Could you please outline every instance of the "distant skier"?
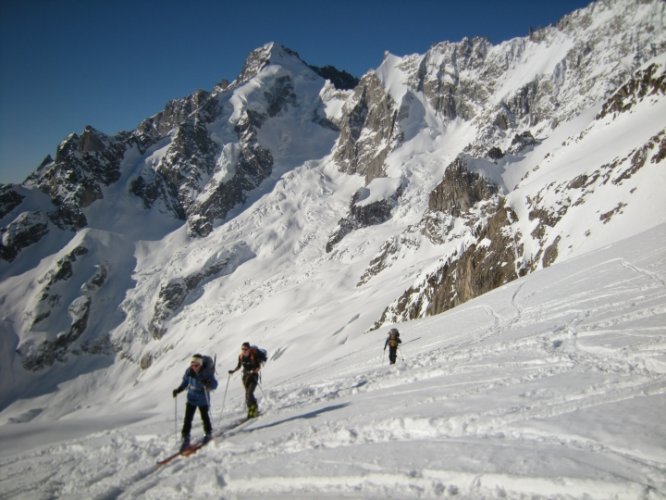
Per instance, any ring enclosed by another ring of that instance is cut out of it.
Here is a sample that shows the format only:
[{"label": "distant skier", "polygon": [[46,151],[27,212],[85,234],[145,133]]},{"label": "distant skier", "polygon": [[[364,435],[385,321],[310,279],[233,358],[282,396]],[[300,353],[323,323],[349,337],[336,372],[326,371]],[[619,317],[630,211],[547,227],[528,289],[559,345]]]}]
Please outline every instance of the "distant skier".
[{"label": "distant skier", "polygon": [[392,328],[389,332],[384,347],[385,352],[388,345],[389,349],[389,356],[390,364],[395,364],[398,346],[401,342],[400,335],[396,328]]},{"label": "distant skier", "polygon": [[190,366],[185,372],[180,386],[173,390],[172,394],[174,398],[186,388],[188,389],[185,416],[181,434],[182,438],[181,451],[190,446],[190,435],[193,417],[198,407],[202,419],[205,436],[204,437],[204,442],[211,440],[212,427],[209,414],[210,402],[210,398],[209,391],[217,388],[218,384],[214,374],[214,369],[212,360],[199,354],[195,354],[191,360]]},{"label": "distant skier", "polygon": [[229,370],[229,374],[234,374],[242,365],[243,369],[242,382],[245,389],[245,395],[247,410],[247,418],[252,418],[258,416],[258,406],[257,401],[254,395],[254,391],[259,383],[259,375],[262,363],[266,361],[266,351],[255,346],[251,346],[249,342],[243,342],[241,349],[241,353],[239,354],[237,366],[233,369]]}]

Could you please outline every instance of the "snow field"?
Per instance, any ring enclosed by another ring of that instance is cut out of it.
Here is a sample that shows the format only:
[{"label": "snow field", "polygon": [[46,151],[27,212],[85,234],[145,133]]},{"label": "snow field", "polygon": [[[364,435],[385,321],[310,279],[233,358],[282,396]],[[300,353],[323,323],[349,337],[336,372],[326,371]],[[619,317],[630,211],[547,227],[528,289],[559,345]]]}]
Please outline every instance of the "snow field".
[{"label": "snow field", "polygon": [[[80,438],[30,450],[17,450],[6,425],[1,432],[9,450],[0,458],[2,498],[172,498],[186,496],[201,498],[491,498],[663,498],[666,493],[666,436],[662,416],[666,407],[666,243],[666,225],[658,230],[536,273],[436,317],[399,326],[403,340],[396,365],[390,366],[382,350],[385,331],[359,333],[323,361],[302,372],[272,360],[265,366],[261,388],[257,391],[263,416],[241,428],[227,433],[193,456],[157,469],[155,462],[176,448],[174,415],[156,414],[132,425],[110,417],[109,430],[87,434],[83,426]],[[213,396],[213,421],[218,432],[242,414],[244,404],[238,375],[231,377],[223,411],[221,407],[227,374],[221,373],[219,391]],[[58,424],[37,434],[57,433]],[[194,431],[201,432],[197,416]]]}]

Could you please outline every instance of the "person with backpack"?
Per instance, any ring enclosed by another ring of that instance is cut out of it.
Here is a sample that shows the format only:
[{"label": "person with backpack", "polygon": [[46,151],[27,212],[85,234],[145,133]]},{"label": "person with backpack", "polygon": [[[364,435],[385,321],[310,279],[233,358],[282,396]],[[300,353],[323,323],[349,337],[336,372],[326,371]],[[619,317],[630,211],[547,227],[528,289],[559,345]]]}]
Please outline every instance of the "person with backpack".
[{"label": "person with backpack", "polygon": [[261,364],[266,361],[266,356],[264,351],[255,346],[251,346],[249,342],[244,342],[241,347],[241,352],[239,355],[237,367],[229,371],[230,376],[243,366],[242,382],[245,389],[245,397],[247,409],[247,418],[253,418],[258,416],[258,407],[254,392],[259,383],[259,375],[261,368]]},{"label": "person with backpack", "polygon": [[384,350],[385,352],[388,345],[389,349],[389,356],[390,364],[395,364],[398,346],[401,342],[400,335],[396,328],[392,328],[389,332],[385,343]]},{"label": "person with backpack", "polygon": [[190,367],[186,369],[181,384],[171,392],[174,398],[186,388],[188,388],[185,415],[181,433],[182,439],[181,451],[185,449],[190,445],[190,434],[194,415],[198,407],[201,417],[204,430],[204,442],[208,442],[211,438],[212,428],[209,412],[210,404],[210,396],[209,392],[217,388],[218,383],[215,377],[213,362],[208,356],[203,356],[200,354],[196,354],[191,358]]}]

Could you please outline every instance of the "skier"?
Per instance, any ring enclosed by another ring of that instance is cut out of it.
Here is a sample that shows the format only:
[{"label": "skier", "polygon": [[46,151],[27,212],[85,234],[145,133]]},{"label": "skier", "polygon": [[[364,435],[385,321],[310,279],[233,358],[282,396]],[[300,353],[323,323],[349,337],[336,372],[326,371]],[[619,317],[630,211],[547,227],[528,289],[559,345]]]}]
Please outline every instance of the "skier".
[{"label": "skier", "polygon": [[229,370],[229,374],[234,374],[242,365],[243,369],[242,382],[245,389],[245,395],[247,410],[247,418],[253,418],[258,416],[258,410],[257,401],[254,395],[254,392],[259,382],[259,374],[261,367],[261,363],[266,360],[264,352],[255,346],[251,346],[249,342],[243,342],[237,365],[234,369]]},{"label": "skier", "polygon": [[[194,414],[198,408],[202,419],[205,436],[204,437],[204,443],[211,439],[212,427],[209,414],[210,400],[209,391],[217,388],[218,383],[215,377],[213,367],[204,365],[205,357],[199,354],[195,354],[191,360],[190,366],[185,372],[180,386],[173,390],[172,394],[174,398],[186,388],[188,389],[186,407],[184,421],[181,434],[182,438],[181,452],[190,446],[190,433]],[[212,364],[208,357],[206,364]]]},{"label": "skier", "polygon": [[392,328],[389,332],[385,343],[384,350],[385,352],[388,345],[389,349],[389,356],[390,364],[395,364],[398,345],[402,342],[400,338],[400,334],[396,328]]}]

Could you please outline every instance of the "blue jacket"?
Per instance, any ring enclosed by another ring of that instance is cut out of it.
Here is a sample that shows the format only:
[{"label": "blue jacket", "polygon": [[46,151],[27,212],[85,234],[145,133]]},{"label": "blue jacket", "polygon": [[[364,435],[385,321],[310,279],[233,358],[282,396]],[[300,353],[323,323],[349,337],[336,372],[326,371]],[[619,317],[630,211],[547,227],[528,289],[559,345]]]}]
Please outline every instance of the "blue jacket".
[{"label": "blue jacket", "polygon": [[203,369],[198,374],[188,367],[183,377],[181,384],[177,389],[179,392],[187,388],[187,403],[194,406],[209,406],[209,396],[204,385],[208,385],[208,390],[212,390],[218,388],[218,383],[213,373],[209,372],[205,374]]}]

